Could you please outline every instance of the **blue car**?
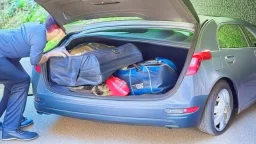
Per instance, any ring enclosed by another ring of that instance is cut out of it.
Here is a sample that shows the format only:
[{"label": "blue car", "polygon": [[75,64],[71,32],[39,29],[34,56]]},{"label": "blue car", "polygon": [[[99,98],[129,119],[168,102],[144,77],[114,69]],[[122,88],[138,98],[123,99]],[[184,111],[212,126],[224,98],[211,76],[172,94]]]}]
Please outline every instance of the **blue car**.
[{"label": "blue car", "polygon": [[58,45],[70,49],[86,41],[96,42],[114,46],[122,45],[128,43],[134,43],[142,53],[145,60],[149,60],[160,56],[171,60],[175,63],[179,77],[174,87],[168,92],[164,94],[151,94],[135,96],[119,97],[101,97],[88,93],[78,93],[69,91],[67,87],[56,84],[50,78],[49,67],[49,63],[35,66],[32,75],[35,108],[39,114],[56,114],[76,118],[106,122],[157,126],[169,128],[180,128],[197,127],[203,132],[213,135],[220,135],[227,129],[233,115],[242,112],[256,101],[256,27],[253,25],[244,21],[228,18],[198,16],[189,1],[175,0],[106,0],[99,1],[93,0],[83,1],[79,0],[35,0],[41,5],[53,16],[66,32],[67,34]]}]

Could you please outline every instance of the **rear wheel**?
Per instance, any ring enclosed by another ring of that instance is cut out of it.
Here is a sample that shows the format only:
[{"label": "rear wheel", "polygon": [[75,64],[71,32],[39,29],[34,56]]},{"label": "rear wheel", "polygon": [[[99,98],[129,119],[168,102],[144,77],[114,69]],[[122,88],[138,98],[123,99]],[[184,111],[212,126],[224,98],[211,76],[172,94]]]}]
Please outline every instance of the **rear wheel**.
[{"label": "rear wheel", "polygon": [[228,83],[224,80],[221,80],[214,86],[210,94],[205,107],[204,113],[203,113],[201,121],[198,127],[201,131],[212,135],[219,135],[223,133],[227,128],[229,124],[232,115],[233,109],[233,96],[230,88]]}]

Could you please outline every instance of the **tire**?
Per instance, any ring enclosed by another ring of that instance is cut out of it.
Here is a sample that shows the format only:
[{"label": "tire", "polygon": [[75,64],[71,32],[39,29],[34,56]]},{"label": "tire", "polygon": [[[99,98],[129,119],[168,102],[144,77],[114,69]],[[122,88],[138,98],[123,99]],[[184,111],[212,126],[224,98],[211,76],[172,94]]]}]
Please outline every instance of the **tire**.
[{"label": "tire", "polygon": [[[217,82],[213,88],[210,93],[207,101],[205,107],[200,123],[198,126],[198,129],[203,132],[212,135],[220,135],[224,133],[227,129],[230,124],[232,117],[234,107],[232,91],[228,83],[224,80],[219,80],[221,81]],[[223,119],[222,116],[222,108],[223,110]],[[227,98],[228,98],[229,96],[229,103]],[[221,122],[218,124],[219,120]]]}]

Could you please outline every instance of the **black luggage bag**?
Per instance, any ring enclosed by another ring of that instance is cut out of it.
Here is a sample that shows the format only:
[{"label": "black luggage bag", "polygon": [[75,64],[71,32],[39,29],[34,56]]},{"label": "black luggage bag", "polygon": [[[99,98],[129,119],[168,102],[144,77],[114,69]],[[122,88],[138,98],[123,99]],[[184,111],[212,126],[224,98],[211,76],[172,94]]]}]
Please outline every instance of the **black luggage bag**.
[{"label": "black luggage bag", "polygon": [[97,85],[103,82],[117,70],[127,66],[138,62],[143,61],[142,55],[138,48],[134,44],[129,43],[122,46],[114,48],[100,49],[93,51],[91,51],[79,56],[72,56],[64,58],[59,58],[55,57],[50,59],[50,69],[49,71],[51,80],[59,85],[68,86],[92,85]]}]

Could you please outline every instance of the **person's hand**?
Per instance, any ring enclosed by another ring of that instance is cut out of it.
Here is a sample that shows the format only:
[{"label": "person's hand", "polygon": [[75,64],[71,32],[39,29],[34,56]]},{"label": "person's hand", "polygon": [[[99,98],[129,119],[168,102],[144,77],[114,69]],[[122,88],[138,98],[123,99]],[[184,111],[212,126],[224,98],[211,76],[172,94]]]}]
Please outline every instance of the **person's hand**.
[{"label": "person's hand", "polygon": [[68,56],[70,56],[70,55],[66,49],[65,47],[58,47],[49,52],[44,55],[47,57],[48,60],[50,57],[64,57],[64,58]]}]

